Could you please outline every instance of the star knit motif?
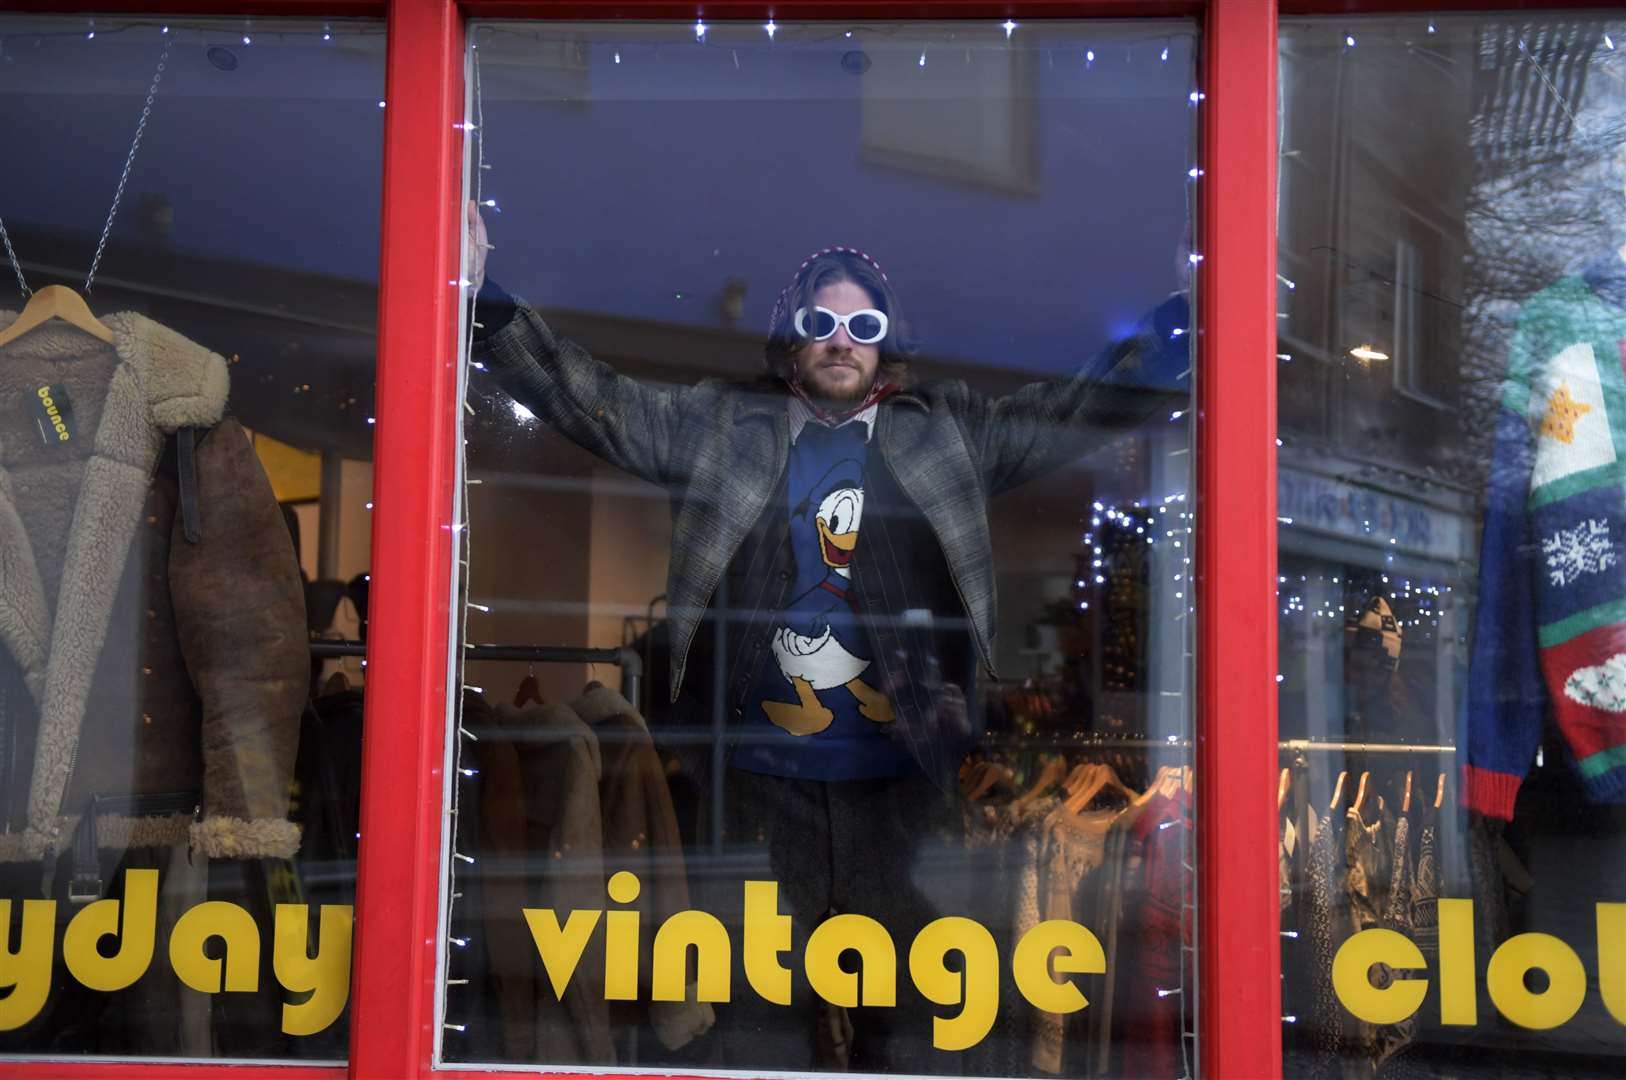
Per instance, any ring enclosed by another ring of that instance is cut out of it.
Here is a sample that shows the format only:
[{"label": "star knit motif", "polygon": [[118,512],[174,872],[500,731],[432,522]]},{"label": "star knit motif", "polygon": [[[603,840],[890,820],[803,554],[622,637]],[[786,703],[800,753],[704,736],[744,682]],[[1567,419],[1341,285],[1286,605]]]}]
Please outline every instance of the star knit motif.
[{"label": "star knit motif", "polygon": [[1582,416],[1592,411],[1592,406],[1576,400],[1571,395],[1566,384],[1561,383],[1549,398],[1549,408],[1543,419],[1539,434],[1545,437],[1550,437],[1565,444],[1573,444],[1575,423]]}]

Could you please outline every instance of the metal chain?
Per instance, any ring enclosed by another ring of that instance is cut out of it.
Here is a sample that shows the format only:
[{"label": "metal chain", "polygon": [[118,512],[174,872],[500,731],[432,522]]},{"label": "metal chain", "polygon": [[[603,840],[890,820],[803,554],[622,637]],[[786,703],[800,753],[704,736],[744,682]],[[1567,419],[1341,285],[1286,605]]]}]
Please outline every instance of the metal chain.
[{"label": "metal chain", "polygon": [[22,269],[14,251],[9,235],[5,229],[3,220],[0,220],[0,240],[3,240],[5,251],[16,276],[22,295],[25,300],[32,296],[32,291],[25,279]]},{"label": "metal chain", "polygon": [[100,237],[85,283],[84,289],[87,294],[91,291],[94,279],[105,249],[130,174],[149,119],[152,106],[162,77],[164,73],[173,36],[166,33],[160,58],[144,104],[132,142],[115,192],[109,214]]}]

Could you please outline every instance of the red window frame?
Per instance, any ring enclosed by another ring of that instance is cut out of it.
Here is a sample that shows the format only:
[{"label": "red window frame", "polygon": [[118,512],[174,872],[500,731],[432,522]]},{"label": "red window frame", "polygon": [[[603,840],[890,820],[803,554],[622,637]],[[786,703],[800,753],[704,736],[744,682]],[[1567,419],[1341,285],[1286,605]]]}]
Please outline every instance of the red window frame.
[{"label": "red window frame", "polygon": [[[695,19],[1022,18],[1109,16],[1197,16],[1203,19],[1201,152],[1204,170],[1200,232],[1198,391],[1198,776],[1225,781],[1197,784],[1200,1063],[1203,1077],[1275,1080],[1281,1076],[1275,784],[1276,767],[1275,472],[1276,53],[1278,12],[1295,15],[1615,6],[1584,0],[1161,0],[813,0],[683,3],[659,0],[106,0],[89,6],[115,13],[384,17],[388,24],[372,563],[374,581],[366,728],[389,736],[365,742],[349,1066],[98,1063],[0,1063],[0,1075],[53,1080],[287,1080],[293,1078],[407,1080],[432,1073],[442,829],[456,444],[458,267],[462,190],[463,30],[466,17]],[[7,8],[43,12],[82,12],[83,2],[24,0]],[[498,1078],[514,1073],[458,1068],[459,1076]]]}]

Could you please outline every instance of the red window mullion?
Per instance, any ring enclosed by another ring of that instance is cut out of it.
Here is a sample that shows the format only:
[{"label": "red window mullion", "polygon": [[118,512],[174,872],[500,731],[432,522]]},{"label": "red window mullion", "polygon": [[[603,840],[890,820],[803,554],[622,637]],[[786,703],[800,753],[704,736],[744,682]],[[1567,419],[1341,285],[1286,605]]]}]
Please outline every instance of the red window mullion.
[{"label": "red window mullion", "polygon": [[375,458],[369,680],[364,722],[362,798],[351,1024],[351,1077],[402,1080],[428,1071],[433,1050],[438,908],[456,463],[458,267],[461,232],[463,70],[461,17],[453,0],[392,0],[389,4]]},{"label": "red window mullion", "polygon": [[1200,1051],[1204,1077],[1270,1080],[1281,1076],[1276,778],[1277,740],[1275,579],[1277,566],[1275,341],[1277,37],[1276,0],[1210,0],[1205,37],[1203,252],[1200,294],[1198,461],[1199,646],[1197,777],[1199,984]]}]

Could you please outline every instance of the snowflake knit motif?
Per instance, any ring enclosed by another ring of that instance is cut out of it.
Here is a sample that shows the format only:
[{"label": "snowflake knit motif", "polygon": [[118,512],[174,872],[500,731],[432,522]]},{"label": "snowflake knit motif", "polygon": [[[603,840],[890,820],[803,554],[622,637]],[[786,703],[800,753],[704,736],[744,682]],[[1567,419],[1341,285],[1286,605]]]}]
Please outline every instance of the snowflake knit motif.
[{"label": "snowflake knit motif", "polygon": [[1565,696],[1582,705],[1611,712],[1626,712],[1626,653],[1614,655],[1602,664],[1579,668],[1569,675],[1564,686]]},{"label": "snowflake knit motif", "polygon": [[1573,528],[1557,530],[1553,535],[1542,540],[1542,552],[1546,559],[1550,581],[1555,586],[1563,587],[1572,584],[1584,575],[1598,573],[1616,565],[1618,561],[1609,533],[1608,522],[1602,519],[1587,519]]},{"label": "snowflake knit motif", "polygon": [[1573,399],[1566,383],[1561,382],[1549,399],[1549,407],[1541,423],[1540,434],[1565,444],[1572,444],[1575,436],[1575,424],[1583,416],[1592,411],[1592,406]]}]

